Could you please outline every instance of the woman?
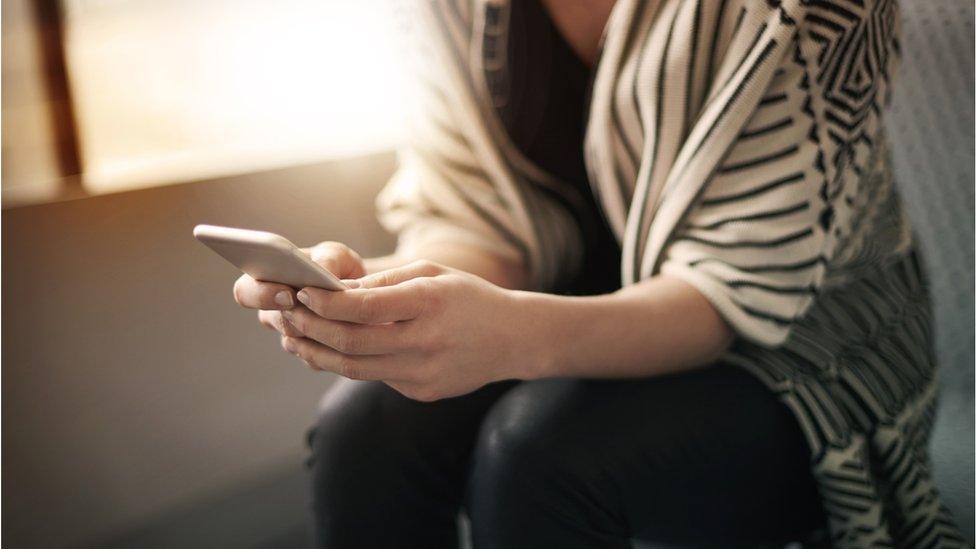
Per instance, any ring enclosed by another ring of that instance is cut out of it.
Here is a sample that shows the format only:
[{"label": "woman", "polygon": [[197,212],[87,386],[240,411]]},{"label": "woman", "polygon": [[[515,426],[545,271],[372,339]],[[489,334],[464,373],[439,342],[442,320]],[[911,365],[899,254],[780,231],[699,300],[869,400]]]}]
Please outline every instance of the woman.
[{"label": "woman", "polygon": [[692,546],[751,546],[817,537],[840,547],[963,545],[930,479],[926,446],[934,410],[935,385],[926,294],[904,216],[892,188],[881,118],[897,53],[897,7],[891,0],[618,0],[435,0],[416,7],[418,114],[398,172],[379,199],[381,220],[400,237],[394,256],[365,260],[340,243],[322,243],[312,253],[355,288],[338,294],[239,279],[234,295],[282,335],[282,346],[315,368],[348,377],[327,395],[310,441],[316,540],[321,547],[455,547],[459,510],[469,515],[474,547],[628,547],[632,539]]}]

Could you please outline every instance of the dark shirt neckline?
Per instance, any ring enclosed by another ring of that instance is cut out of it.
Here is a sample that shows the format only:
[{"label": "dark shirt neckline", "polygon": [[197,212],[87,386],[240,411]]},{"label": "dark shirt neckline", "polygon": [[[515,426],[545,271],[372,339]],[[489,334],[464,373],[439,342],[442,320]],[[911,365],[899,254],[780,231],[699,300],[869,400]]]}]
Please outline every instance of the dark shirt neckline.
[{"label": "dark shirt neckline", "polygon": [[495,108],[515,147],[530,161],[565,185],[573,187],[583,198],[582,211],[571,211],[583,236],[585,249],[582,272],[568,289],[574,293],[594,293],[610,291],[619,287],[620,248],[605,219],[591,189],[584,159],[584,142],[593,76],[596,70],[579,57],[557,27],[541,0],[514,0],[510,5],[507,41],[505,86]]}]

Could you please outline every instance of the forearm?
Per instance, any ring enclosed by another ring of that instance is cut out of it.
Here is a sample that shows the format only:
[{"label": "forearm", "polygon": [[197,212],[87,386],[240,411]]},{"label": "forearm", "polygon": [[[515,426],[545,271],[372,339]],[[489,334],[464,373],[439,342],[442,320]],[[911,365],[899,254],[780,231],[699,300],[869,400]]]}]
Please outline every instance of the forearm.
[{"label": "forearm", "polygon": [[555,377],[592,377],[596,378],[643,377],[677,372],[705,366],[719,358],[732,342],[732,331],[705,297],[693,287],[678,278],[659,276],[610,294],[590,297],[567,297],[525,292],[516,292],[526,329],[532,334],[523,344],[536,346],[533,352],[538,358],[535,371],[525,372],[524,378]]},{"label": "forearm", "polygon": [[464,246],[440,245],[407,253],[400,251],[390,255],[365,259],[366,272],[370,274],[403,266],[416,260],[427,260],[473,274],[494,284],[509,289],[525,289],[529,281],[527,270],[522,263],[508,261],[480,249]]},{"label": "forearm", "polygon": [[[514,291],[517,318],[510,319],[518,341],[512,343],[524,349],[531,357],[524,369],[507,373],[519,378],[566,377],[616,378],[661,375],[705,366],[719,358],[732,342],[732,331],[707,299],[696,289],[678,278],[659,276],[609,294],[586,297],[571,297],[524,291]],[[367,272],[372,273],[402,266],[422,258],[476,275],[502,287],[518,290],[527,287],[528,275],[523,265],[507,262],[482,250],[465,247],[440,246],[411,254],[398,253],[366,260]]]}]

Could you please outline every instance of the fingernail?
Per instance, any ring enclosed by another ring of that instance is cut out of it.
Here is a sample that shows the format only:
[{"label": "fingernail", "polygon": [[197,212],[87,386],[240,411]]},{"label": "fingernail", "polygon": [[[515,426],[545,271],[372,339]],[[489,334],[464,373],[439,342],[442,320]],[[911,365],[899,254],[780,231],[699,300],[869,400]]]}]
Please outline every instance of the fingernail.
[{"label": "fingernail", "polygon": [[302,290],[297,293],[297,298],[302,304],[307,305],[309,304],[309,297],[307,293],[303,290]]},{"label": "fingernail", "polygon": [[274,300],[276,304],[283,307],[290,308],[294,306],[294,301],[292,296],[289,291],[280,291],[275,295]]},{"label": "fingernail", "polygon": [[287,320],[291,321],[293,318],[294,314],[292,310],[285,310],[281,311],[282,316]]},{"label": "fingernail", "polygon": [[360,281],[355,279],[346,279],[342,281],[348,288],[352,289],[359,288],[361,285]]}]

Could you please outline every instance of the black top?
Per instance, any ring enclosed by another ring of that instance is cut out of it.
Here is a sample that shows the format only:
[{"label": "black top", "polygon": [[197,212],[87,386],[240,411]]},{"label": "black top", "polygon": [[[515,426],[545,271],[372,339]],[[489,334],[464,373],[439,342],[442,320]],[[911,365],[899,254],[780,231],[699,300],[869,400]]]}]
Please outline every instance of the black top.
[{"label": "black top", "polygon": [[584,236],[584,262],[578,279],[567,288],[558,289],[574,293],[603,293],[619,288],[620,249],[600,210],[591,190],[584,161],[583,147],[592,71],[575,53],[559,32],[540,0],[524,0],[511,3],[507,58],[509,71],[507,96],[497,107],[499,115],[515,146],[534,163],[565,183],[578,188],[585,199],[587,212],[573,212]]}]

